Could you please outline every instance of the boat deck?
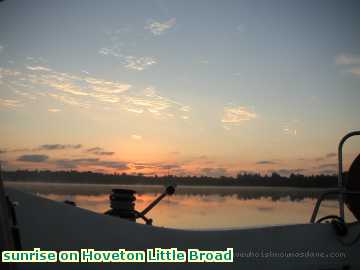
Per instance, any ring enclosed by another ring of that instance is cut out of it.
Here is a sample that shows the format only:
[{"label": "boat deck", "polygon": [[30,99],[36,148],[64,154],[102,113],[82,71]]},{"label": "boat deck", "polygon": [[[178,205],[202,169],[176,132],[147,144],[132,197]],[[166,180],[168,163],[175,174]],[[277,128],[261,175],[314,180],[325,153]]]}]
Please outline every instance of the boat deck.
[{"label": "boat deck", "polygon": [[[99,250],[116,250],[120,249],[135,250],[145,250],[149,248],[177,248],[185,251],[189,248],[196,248],[202,250],[224,250],[228,248],[234,248],[234,262],[222,264],[214,263],[173,263],[169,264],[151,263],[126,264],[112,263],[79,263],[75,264],[65,263],[27,263],[19,264],[19,269],[134,269],[163,269],[183,269],[187,267],[191,269],[243,269],[305,269],[340,269],[347,264],[353,269],[360,268],[360,241],[351,246],[347,246],[341,243],[335,233],[331,224],[307,224],[272,226],[260,228],[204,231],[171,229],[133,223],[119,218],[103,215],[62,203],[53,201],[12,189],[6,189],[7,194],[13,202],[17,202],[16,213],[20,231],[21,242],[23,250],[30,250],[37,248],[44,250],[79,250],[85,248]],[[260,257],[270,250],[273,254],[277,253],[285,256],[291,253],[308,252],[322,252],[328,256],[344,253],[346,258],[314,257]],[[349,242],[359,234],[360,230],[359,223],[351,225],[348,236],[340,240]]]}]

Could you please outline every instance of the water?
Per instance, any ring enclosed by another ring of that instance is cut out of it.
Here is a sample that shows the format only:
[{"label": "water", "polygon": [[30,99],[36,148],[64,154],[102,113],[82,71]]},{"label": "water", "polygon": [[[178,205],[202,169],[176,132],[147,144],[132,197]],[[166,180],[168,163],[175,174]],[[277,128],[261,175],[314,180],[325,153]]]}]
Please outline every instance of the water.
[{"label": "water", "polygon": [[[177,187],[175,195],[166,198],[146,215],[153,219],[156,226],[189,229],[234,228],[278,224],[308,223],[317,197],[324,190],[316,189],[253,187],[190,187]],[[72,200],[79,207],[102,214],[109,209],[109,194],[112,188],[127,188],[136,190],[136,209],[141,211],[163,191],[165,187],[157,186],[132,186],[81,184],[55,184],[33,183],[6,183],[7,186],[34,193],[42,197],[57,201]],[[323,202],[318,217],[333,214],[338,215],[337,200],[328,200]],[[348,221],[355,221],[353,217],[346,208],[346,217]]]}]

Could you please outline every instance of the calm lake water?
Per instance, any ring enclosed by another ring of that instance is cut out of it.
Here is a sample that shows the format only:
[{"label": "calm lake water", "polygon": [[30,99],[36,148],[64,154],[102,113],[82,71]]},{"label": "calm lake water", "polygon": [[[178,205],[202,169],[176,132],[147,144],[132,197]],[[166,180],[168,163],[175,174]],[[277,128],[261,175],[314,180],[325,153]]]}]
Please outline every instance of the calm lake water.
[{"label": "calm lake water", "polygon": [[[176,194],[167,197],[146,215],[154,220],[154,225],[158,226],[189,229],[230,228],[277,224],[308,223],[317,197],[324,190],[316,189],[253,187],[197,187],[181,186],[176,189]],[[80,207],[99,213],[105,213],[109,208],[109,195],[112,188],[128,188],[136,191],[136,209],[141,211],[163,191],[165,187],[157,186],[141,186],[69,184],[21,183],[6,182],[6,186],[33,193],[46,198],[57,201],[72,200]],[[318,217],[333,214],[338,215],[337,200],[328,200],[323,202]],[[356,220],[346,208],[346,216],[348,221]]]}]

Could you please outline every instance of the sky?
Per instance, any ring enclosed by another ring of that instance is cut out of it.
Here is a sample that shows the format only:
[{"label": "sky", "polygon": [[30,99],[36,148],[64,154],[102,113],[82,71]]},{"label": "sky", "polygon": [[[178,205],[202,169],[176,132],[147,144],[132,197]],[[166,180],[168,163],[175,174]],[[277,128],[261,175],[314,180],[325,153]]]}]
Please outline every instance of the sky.
[{"label": "sky", "polygon": [[[233,175],[243,171],[267,174],[275,171],[281,174],[300,173],[308,175],[321,173],[328,174],[336,173],[337,164],[336,155],[338,140],[350,130],[360,130],[360,15],[360,3],[356,1],[171,1],[30,1],[9,0],[0,2],[0,158],[6,170],[25,169],[74,170],[153,175],[206,175],[210,176]],[[359,152],[360,140],[355,138],[345,146],[345,168]]]}]

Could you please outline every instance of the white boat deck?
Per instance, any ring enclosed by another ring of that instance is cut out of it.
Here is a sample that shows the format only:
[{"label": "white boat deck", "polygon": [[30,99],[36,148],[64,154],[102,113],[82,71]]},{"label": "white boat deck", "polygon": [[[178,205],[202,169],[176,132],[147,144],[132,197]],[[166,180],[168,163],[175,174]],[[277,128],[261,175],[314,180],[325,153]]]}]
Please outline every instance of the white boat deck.
[{"label": "white boat deck", "polygon": [[[20,231],[21,243],[24,250],[31,250],[36,247],[45,250],[78,250],[86,248],[92,248],[98,250],[117,250],[121,248],[129,250],[145,250],[149,248],[177,248],[185,251],[189,248],[195,248],[203,250],[224,250],[228,248],[234,248],[234,262],[225,264],[213,263],[173,263],[169,264],[151,263],[126,264],[112,263],[93,264],[87,263],[70,264],[66,263],[47,264],[29,263],[19,264],[19,269],[182,269],[186,268],[191,269],[306,269],[342,269],[343,266],[348,265],[353,269],[360,269],[360,240],[352,246],[344,246],[339,240],[330,224],[309,224],[262,227],[232,230],[221,230],[205,231],[170,229],[133,223],[114,217],[99,214],[11,189],[7,189],[6,192],[12,200],[17,202],[16,211]],[[243,256],[251,252],[259,255],[268,251],[286,254],[293,252],[323,252],[328,256],[343,252],[347,258],[292,257],[284,258],[266,257],[239,257],[240,252]],[[348,236],[343,241],[351,241],[360,233],[360,225],[356,223],[350,227]]]}]

